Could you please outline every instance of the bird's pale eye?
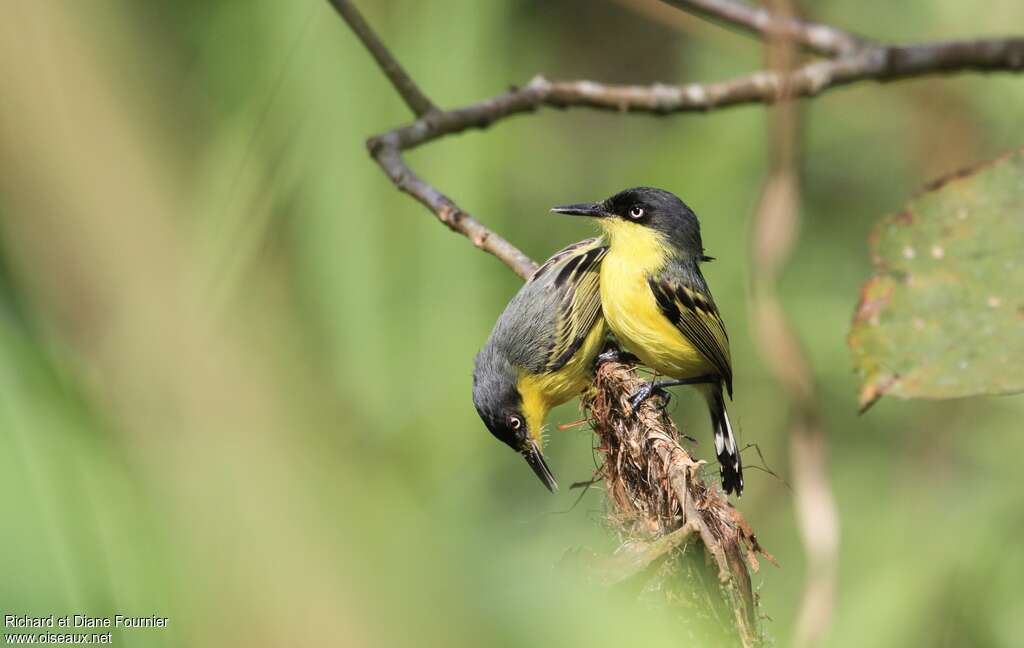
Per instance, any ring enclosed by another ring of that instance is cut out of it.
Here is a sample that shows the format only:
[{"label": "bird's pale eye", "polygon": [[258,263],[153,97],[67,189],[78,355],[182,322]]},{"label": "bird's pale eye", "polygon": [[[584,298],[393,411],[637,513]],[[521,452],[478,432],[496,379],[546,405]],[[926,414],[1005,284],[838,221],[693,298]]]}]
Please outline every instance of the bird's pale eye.
[{"label": "bird's pale eye", "polygon": [[515,416],[510,416],[509,421],[509,425],[512,430],[517,431],[522,427],[522,421],[519,417]]},{"label": "bird's pale eye", "polygon": [[629,215],[632,219],[637,220],[641,219],[644,214],[644,208],[636,206],[632,208],[629,213]]}]

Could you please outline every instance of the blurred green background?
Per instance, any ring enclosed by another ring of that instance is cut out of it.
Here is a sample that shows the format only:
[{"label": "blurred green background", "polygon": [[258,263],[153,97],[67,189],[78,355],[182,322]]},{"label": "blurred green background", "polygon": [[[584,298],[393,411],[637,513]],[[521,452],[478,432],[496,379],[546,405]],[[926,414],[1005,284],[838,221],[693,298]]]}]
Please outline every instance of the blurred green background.
[{"label": "blurred green background", "polygon": [[[547,494],[521,460],[486,433],[469,400],[472,358],[519,281],[507,268],[443,228],[426,210],[394,189],[365,153],[364,138],[408,121],[410,114],[325,0],[15,2],[0,6],[0,476],[0,614],[154,614],[171,618],[169,629],[114,632],[116,645],[557,646],[681,645],[672,617],[610,596],[564,563],[567,552],[612,550],[598,489]],[[856,85],[803,104],[803,232],[780,293],[815,365],[830,442],[830,469],[841,520],[839,597],[829,646],[1003,646],[1021,643],[1024,499],[1019,476],[1021,397],[931,403],[884,400],[860,417],[845,338],[861,284],[869,276],[868,229],[931,178],[1019,146],[1024,89],[1019,76],[993,75]],[[705,270],[730,329],[736,373],[733,412],[742,441],[758,443],[770,467],[789,480],[785,401],[754,352],[747,313],[750,220],[766,169],[765,111],[746,107],[668,118],[550,110],[433,144],[408,156],[417,171],[536,259],[592,233],[588,224],[547,214],[553,204],[600,198],[627,186],[648,183],[678,192],[702,216],[706,249],[719,260]],[[758,68],[763,56],[758,42],[644,0],[364,1],[357,4],[428,94],[446,108],[491,96],[534,76],[640,82],[713,80]],[[1013,0],[888,2],[814,2],[814,17],[881,39],[906,41],[1001,34],[1024,22],[1024,6]],[[741,509],[780,564],[755,575],[768,635],[788,645],[805,572],[789,488],[767,473],[750,470]],[[562,484],[588,479],[595,465],[590,432],[552,432],[549,458]],[[708,424],[702,406],[680,392],[673,415],[707,454]],[[552,425],[578,419],[575,403],[553,412]]]}]

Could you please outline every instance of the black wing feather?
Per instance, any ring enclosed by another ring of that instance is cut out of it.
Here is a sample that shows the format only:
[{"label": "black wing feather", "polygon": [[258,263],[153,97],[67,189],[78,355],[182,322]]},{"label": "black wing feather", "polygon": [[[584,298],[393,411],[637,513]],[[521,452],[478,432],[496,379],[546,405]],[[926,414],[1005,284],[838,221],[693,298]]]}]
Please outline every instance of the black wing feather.
[{"label": "black wing feather", "polygon": [[731,398],[732,396],[732,373],[728,336],[724,324],[704,281],[697,268],[690,272],[679,272],[670,270],[648,278],[648,283],[661,312],[697,349],[714,367],[721,377]]},{"label": "black wing feather", "polygon": [[552,289],[562,291],[559,303],[559,311],[556,321],[556,332],[548,351],[545,371],[552,372],[561,369],[578,351],[601,315],[601,308],[599,292],[599,272],[600,264],[609,249],[605,246],[598,246],[583,252],[578,248],[574,251],[575,255],[560,269],[552,285]]}]

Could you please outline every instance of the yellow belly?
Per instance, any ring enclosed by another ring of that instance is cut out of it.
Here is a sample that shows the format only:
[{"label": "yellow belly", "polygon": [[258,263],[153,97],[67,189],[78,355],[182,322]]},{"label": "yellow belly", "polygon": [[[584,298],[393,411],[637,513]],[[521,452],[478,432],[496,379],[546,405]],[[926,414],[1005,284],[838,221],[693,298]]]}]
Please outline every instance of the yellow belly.
[{"label": "yellow belly", "polygon": [[648,269],[626,254],[616,254],[614,247],[602,263],[600,288],[603,312],[609,328],[621,345],[640,359],[642,363],[661,374],[680,379],[695,377],[711,372],[713,367],[694,346],[661,312],[647,282]]},{"label": "yellow belly", "polygon": [[527,419],[527,429],[535,438],[539,436],[548,410],[577,396],[591,384],[595,359],[600,350],[608,329],[603,319],[599,318],[597,322],[573,357],[558,371],[541,374],[525,374],[521,376],[518,387],[522,399],[524,415]]}]

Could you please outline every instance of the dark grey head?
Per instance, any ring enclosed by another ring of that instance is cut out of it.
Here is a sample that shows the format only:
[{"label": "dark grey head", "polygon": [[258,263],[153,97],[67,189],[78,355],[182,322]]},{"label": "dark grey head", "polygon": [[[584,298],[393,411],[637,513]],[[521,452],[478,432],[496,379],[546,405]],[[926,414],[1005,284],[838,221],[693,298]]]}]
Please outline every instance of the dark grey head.
[{"label": "dark grey head", "polygon": [[661,189],[648,187],[637,187],[624,190],[601,202],[572,204],[552,208],[553,213],[588,216],[602,219],[602,225],[611,238],[614,246],[616,238],[627,236],[637,226],[656,231],[681,254],[694,256],[699,260],[711,260],[704,256],[699,222],[695,214],[685,203],[672,193]]},{"label": "dark grey head", "polygon": [[473,377],[473,401],[479,415],[492,435],[522,455],[544,485],[553,493],[557,488],[557,483],[545,460],[535,436],[530,430],[530,418],[524,413],[521,395],[517,387],[518,373],[512,365],[489,340],[482,351],[477,355]]}]

